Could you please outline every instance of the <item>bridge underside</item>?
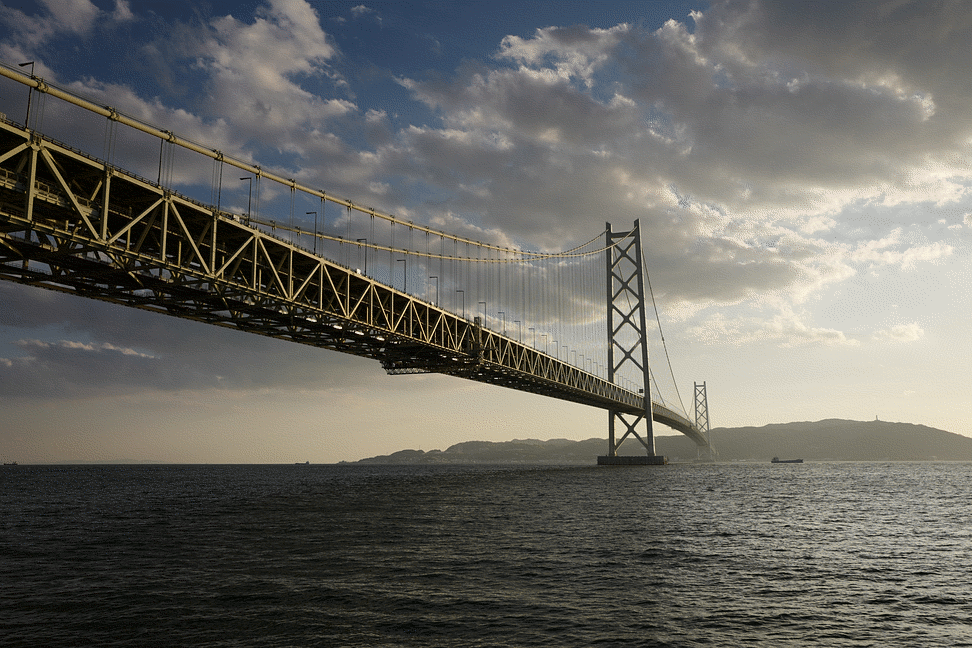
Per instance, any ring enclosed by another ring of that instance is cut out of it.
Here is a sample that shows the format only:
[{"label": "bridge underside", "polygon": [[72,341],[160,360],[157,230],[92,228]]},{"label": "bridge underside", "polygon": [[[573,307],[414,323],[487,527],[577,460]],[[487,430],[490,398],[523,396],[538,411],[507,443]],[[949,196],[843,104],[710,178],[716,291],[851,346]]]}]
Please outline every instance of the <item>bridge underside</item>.
[{"label": "bridge underside", "polygon": [[[6,122],[0,124],[0,278],[378,360],[392,374],[436,372],[629,414],[644,412],[644,397],[444,310],[241,222],[237,217],[192,200]],[[685,417],[655,402],[653,419],[680,431],[702,446],[706,440]]]}]

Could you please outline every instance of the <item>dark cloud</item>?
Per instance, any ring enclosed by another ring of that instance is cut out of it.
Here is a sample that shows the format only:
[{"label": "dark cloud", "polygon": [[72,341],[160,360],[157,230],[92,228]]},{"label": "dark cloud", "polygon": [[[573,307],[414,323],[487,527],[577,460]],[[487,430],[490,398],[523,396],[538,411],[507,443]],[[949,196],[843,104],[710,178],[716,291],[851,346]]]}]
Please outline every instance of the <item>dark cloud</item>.
[{"label": "dark cloud", "polygon": [[368,385],[385,374],[376,362],[182,319],[20,285],[0,281],[0,335],[12,343],[6,358],[0,357],[1,384],[4,394],[56,397],[138,390],[223,389],[231,390],[273,388],[318,389],[348,384]]},{"label": "dark cloud", "polygon": [[[831,257],[819,234],[832,229],[849,251],[888,231],[849,232],[834,217],[846,208],[887,203],[888,187],[894,188],[893,202],[926,201],[928,193],[961,198],[970,126],[970,87],[961,61],[967,60],[972,9],[959,3],[788,3],[724,2],[693,16],[695,26],[674,20],[651,32],[625,26],[607,31],[583,27],[539,29],[532,38],[508,37],[501,46],[498,66],[458,72],[453,78],[409,79],[405,83],[416,99],[442,112],[442,126],[401,130],[397,146],[377,150],[381,173],[403,172],[440,193],[452,191],[449,204],[458,213],[476,213],[485,224],[547,247],[566,246],[609,221],[622,225],[641,218],[647,232],[647,253],[672,298],[731,303],[758,292],[792,290],[801,297],[824,276],[844,276],[853,260]],[[479,192],[454,192],[457,185],[478,187]]]},{"label": "dark cloud", "polygon": [[[390,119],[391,105],[362,115],[347,86],[346,61],[307,4],[273,4],[259,9],[249,22],[228,16],[171,25],[171,33],[150,43],[164,62],[196,81],[188,110],[176,110],[127,88],[87,79],[71,86],[121,104],[132,114],[243,157],[277,162],[288,175],[364,204],[481,239],[512,241],[530,248],[563,249],[594,236],[607,220],[619,228],[641,219],[649,267],[668,299],[701,307],[738,304],[753,295],[772,293],[790,305],[871,263],[902,264],[945,257],[951,249],[935,240],[916,246],[871,217],[867,227],[848,227],[839,216],[889,206],[962,200],[969,177],[967,162],[972,86],[964,69],[972,42],[972,9],[962,3],[881,2],[719,2],[689,18],[678,15],[656,31],[625,24],[605,29],[580,26],[539,28],[528,37],[509,36],[498,43],[494,58],[398,81],[427,112],[422,124]],[[60,323],[91,336],[75,338],[190,355],[189,347],[223,349],[227,338],[198,329],[173,341],[167,326],[110,312],[94,328],[68,307],[58,314],[37,298],[38,322]],[[204,187],[214,174],[211,161],[178,161],[176,182]],[[158,167],[157,148],[120,141],[138,170]],[[264,186],[261,198],[266,217],[283,219],[287,194]],[[224,202],[240,209],[241,191],[227,187]],[[885,241],[881,255],[861,253],[873,241]],[[105,135],[94,124],[88,137],[89,148]],[[307,366],[293,350],[295,366]]]},{"label": "dark cloud", "polygon": [[214,376],[200,373],[188,366],[175,366],[152,356],[109,344],[95,344],[65,341],[51,343],[38,340],[24,339],[16,343],[23,355],[12,358],[0,358],[0,395],[39,398],[71,398],[112,393],[120,395],[148,389],[168,390],[209,388],[218,384]]}]

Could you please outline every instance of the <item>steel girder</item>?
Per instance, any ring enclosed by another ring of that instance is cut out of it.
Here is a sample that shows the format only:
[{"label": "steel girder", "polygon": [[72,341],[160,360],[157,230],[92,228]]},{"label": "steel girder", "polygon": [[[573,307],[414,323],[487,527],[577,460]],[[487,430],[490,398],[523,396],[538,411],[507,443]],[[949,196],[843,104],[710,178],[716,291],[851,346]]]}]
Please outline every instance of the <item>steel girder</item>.
[{"label": "steel girder", "polygon": [[[389,374],[437,372],[635,415],[644,411],[644,397],[481,326],[478,320],[469,321],[242,222],[239,217],[205,205],[9,122],[0,122],[0,278],[379,360]],[[663,422],[690,435],[692,424],[681,416],[665,410]]]}]

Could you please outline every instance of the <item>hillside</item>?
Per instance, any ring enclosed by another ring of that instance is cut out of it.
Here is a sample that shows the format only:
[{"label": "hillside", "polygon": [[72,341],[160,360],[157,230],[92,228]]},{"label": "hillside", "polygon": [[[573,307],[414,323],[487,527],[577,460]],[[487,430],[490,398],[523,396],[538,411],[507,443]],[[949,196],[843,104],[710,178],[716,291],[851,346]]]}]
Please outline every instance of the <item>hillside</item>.
[{"label": "hillside", "polygon": [[[715,428],[710,433],[720,461],[767,461],[773,456],[808,460],[881,461],[935,460],[972,461],[972,438],[921,425],[875,421],[856,421],[837,419],[827,419],[822,421],[773,424],[761,427]],[[456,444],[443,451],[404,450],[388,455],[363,459],[357,463],[380,464],[451,464],[474,463],[595,464],[597,456],[606,453],[606,439],[594,438],[582,441],[558,439],[543,441],[529,439],[504,442],[473,441]],[[690,461],[696,458],[696,446],[685,436],[656,436],[656,452],[668,457],[670,461]],[[641,454],[639,443],[627,441],[620,454]]]}]

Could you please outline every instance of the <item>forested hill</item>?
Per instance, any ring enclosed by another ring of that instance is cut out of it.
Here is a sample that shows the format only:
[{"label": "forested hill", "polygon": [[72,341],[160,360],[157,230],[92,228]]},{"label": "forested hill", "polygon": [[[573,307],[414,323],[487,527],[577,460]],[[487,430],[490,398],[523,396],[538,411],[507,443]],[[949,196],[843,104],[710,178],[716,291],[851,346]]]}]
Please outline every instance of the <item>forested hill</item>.
[{"label": "forested hill", "polygon": [[[710,433],[720,461],[768,461],[773,455],[783,459],[800,458],[809,461],[837,460],[854,461],[886,461],[931,460],[972,461],[972,438],[925,426],[905,423],[829,419],[821,421],[774,424],[761,427],[715,428]],[[473,441],[460,443],[440,451],[403,450],[389,455],[363,459],[358,463],[412,464],[510,463],[594,464],[598,455],[606,454],[607,441],[602,437],[582,441],[559,439],[543,441],[529,439],[504,442]],[[670,461],[689,461],[696,458],[696,447],[687,437],[679,436],[656,436],[656,452],[668,457]],[[640,443],[627,441],[620,454],[642,454]]]},{"label": "forested hill", "polygon": [[[764,460],[774,456],[812,460],[880,461],[885,460],[935,460],[972,461],[972,438],[922,425],[877,421],[856,421],[837,419],[829,419],[815,422],[800,422],[767,425],[762,427],[716,428],[711,430],[710,437],[722,460]],[[694,453],[694,444],[686,438],[672,437],[658,437],[658,451],[681,456]]]}]

